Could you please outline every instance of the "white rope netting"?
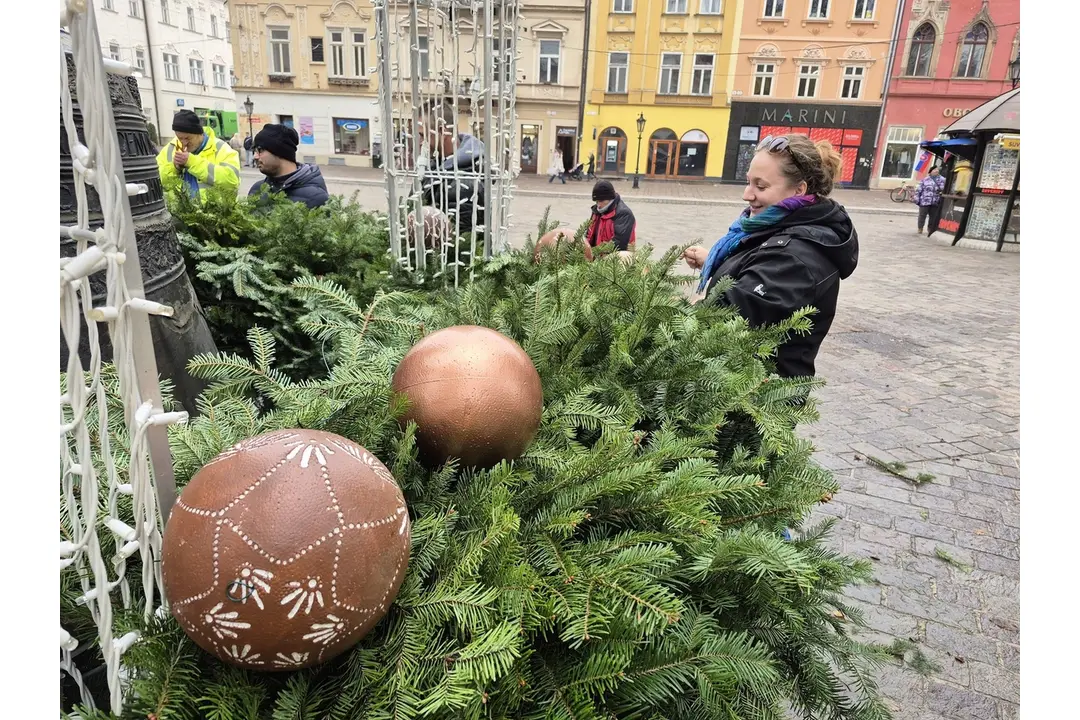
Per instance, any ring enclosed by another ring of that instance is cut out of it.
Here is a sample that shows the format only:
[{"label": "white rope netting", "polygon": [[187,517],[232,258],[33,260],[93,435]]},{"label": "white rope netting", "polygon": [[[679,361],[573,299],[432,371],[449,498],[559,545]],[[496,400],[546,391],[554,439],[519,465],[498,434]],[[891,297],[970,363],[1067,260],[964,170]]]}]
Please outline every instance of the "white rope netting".
[{"label": "white rope netting", "polygon": [[[160,549],[163,520],[176,496],[165,426],[186,420],[186,412],[163,413],[148,319],[149,314],[171,315],[173,309],[144,299],[128,196],[148,191],[145,185],[126,185],[111,105],[107,73],[131,75],[131,66],[102,58],[92,4],[79,0],[62,5],[60,26],[67,28],[77,71],[76,93],[83,120],[83,137],[77,133],[65,54],[67,42],[61,33],[61,118],[70,146],[78,211],[76,224],[60,231],[76,242],[77,256],[60,260],[61,331],[67,348],[66,389],[61,398],[61,573],[77,579],[83,593],[77,603],[85,607],[97,631],[97,641],[105,663],[112,713],[122,711],[121,656],[139,639],[136,631],[114,638],[114,608],[138,608],[146,620],[157,610],[161,595]],[[111,342],[118,390],[123,402],[127,447],[110,446],[110,415],[106,392],[108,370],[103,364],[98,322],[105,322]],[[78,683],[83,703],[94,708],[94,701],[71,657],[80,642],[61,625],[61,668]],[[107,295],[103,304],[93,305],[89,276],[105,272]],[[101,226],[91,226],[87,197],[88,186],[96,191],[102,210]],[[84,366],[79,353],[82,332],[89,334],[90,362]],[[142,570],[136,590],[129,580],[129,564]],[[118,467],[118,458],[128,457],[126,470]]]},{"label": "white rope netting", "polygon": [[[422,271],[434,259],[438,276],[452,264],[454,285],[458,284],[462,262],[454,207],[462,203],[447,202],[447,196],[468,187],[477,196],[467,211],[467,226],[474,229],[468,257],[477,258],[477,237],[481,238],[484,259],[507,248],[514,176],[513,165],[516,132],[515,109],[519,10],[517,0],[375,0],[379,84],[385,169],[392,255],[404,268]],[[446,153],[433,153],[428,133],[416,129],[437,124],[439,134],[453,135],[453,156],[462,151],[460,133],[469,133],[483,144],[482,161],[475,166],[445,165]],[[450,208],[450,223],[425,223],[425,214],[416,210],[422,203],[425,183],[434,187],[435,207]],[[433,106],[450,106],[457,127],[447,127],[428,110]],[[476,188],[483,188],[482,202]]]}]

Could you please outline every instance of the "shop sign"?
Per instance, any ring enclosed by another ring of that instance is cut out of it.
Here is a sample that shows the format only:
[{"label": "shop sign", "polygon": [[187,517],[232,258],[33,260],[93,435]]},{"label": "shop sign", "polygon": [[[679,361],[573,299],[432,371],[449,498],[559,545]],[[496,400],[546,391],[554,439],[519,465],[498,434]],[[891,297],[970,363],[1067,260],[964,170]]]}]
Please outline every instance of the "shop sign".
[{"label": "shop sign", "polygon": [[943,112],[944,117],[955,118],[961,118],[971,112],[971,109],[957,108],[945,108]]},{"label": "shop sign", "polygon": [[1016,135],[1006,135],[998,137],[998,142],[1003,149],[1008,150],[1020,150],[1020,136]]},{"label": "shop sign", "polygon": [[576,128],[570,127],[558,127],[557,130],[557,136],[563,136],[576,137]]},{"label": "shop sign", "polygon": [[367,120],[337,119],[337,125],[344,131],[353,133],[358,132],[362,129],[367,127]]},{"label": "shop sign", "polygon": [[760,123],[764,124],[768,122],[780,124],[791,124],[802,125],[810,123],[826,123],[834,125],[838,123],[844,125],[847,121],[847,110],[841,110],[838,115],[836,110],[816,108],[802,108],[794,112],[789,108],[781,115],[777,109],[762,108]]}]

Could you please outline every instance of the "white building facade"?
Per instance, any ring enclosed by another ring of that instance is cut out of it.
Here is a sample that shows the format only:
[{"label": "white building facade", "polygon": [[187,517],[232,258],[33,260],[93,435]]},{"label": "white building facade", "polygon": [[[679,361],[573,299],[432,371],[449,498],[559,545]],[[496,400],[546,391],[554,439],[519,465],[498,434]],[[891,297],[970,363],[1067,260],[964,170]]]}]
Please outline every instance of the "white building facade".
[{"label": "white building facade", "polygon": [[[155,127],[162,142],[171,137],[172,116],[180,109],[228,113],[236,113],[236,102],[233,84],[231,33],[226,0],[93,0],[96,5],[98,28],[103,55],[129,63],[142,72],[139,84],[145,116]],[[231,127],[231,121],[225,120],[225,128]]]}]

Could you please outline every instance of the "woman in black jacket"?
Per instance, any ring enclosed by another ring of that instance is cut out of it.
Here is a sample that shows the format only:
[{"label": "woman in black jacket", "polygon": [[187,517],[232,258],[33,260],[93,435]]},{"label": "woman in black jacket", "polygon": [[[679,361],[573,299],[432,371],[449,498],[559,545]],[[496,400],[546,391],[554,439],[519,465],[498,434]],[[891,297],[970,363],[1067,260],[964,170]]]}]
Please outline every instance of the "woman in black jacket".
[{"label": "woman in black jacket", "polygon": [[[815,358],[835,316],[840,280],[850,276],[858,264],[858,236],[845,209],[828,197],[842,162],[829,142],[815,143],[803,135],[786,135],[762,139],[749,169],[743,199],[750,205],[710,251],[700,246],[688,247],[683,256],[692,269],[701,269],[699,292],[706,292],[706,301],[734,306],[754,327],[781,322],[806,305],[817,309],[810,334],[792,337],[778,349],[775,368],[781,377],[815,376]],[[734,279],[734,286],[722,293],[714,292],[717,280],[727,275]]]}]

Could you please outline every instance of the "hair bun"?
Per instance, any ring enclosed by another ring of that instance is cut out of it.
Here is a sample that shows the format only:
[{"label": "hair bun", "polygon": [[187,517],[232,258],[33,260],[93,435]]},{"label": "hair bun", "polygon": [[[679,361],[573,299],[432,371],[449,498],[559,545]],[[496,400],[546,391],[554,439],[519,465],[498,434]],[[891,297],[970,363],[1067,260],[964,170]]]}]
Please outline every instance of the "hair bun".
[{"label": "hair bun", "polygon": [[823,169],[830,186],[841,173],[842,163],[842,159],[840,155],[829,141],[825,140],[820,140],[814,144],[821,158]]}]

